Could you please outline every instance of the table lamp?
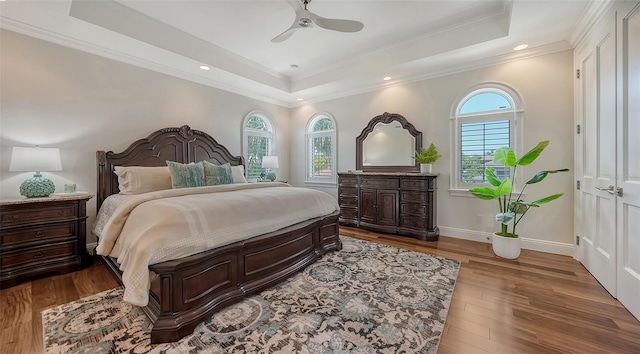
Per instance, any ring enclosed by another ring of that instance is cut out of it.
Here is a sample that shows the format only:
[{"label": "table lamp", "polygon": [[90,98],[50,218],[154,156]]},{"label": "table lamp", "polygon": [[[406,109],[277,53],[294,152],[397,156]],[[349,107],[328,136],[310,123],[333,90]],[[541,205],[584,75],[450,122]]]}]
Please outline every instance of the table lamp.
[{"label": "table lamp", "polygon": [[23,182],[20,186],[20,194],[28,198],[39,197],[47,197],[55,191],[55,185],[51,180],[42,176],[41,172],[62,171],[60,153],[58,148],[43,148],[37,147],[13,147],[9,169],[10,172],[35,172],[33,177]]},{"label": "table lamp", "polygon": [[[275,169],[279,168],[278,157],[276,156],[263,156],[262,161],[262,168],[269,169]],[[273,179],[269,178],[271,181],[275,180],[275,172],[273,175]],[[261,175],[262,180],[264,177],[264,171]]]}]

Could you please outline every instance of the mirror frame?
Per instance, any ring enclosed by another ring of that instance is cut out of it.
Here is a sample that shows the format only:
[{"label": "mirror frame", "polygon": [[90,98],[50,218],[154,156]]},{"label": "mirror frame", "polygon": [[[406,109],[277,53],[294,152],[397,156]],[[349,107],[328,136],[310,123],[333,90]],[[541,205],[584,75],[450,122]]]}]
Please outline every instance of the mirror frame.
[{"label": "mirror frame", "polygon": [[419,172],[420,168],[418,162],[413,165],[401,166],[370,166],[372,165],[363,166],[363,143],[366,138],[374,129],[376,124],[381,123],[388,124],[394,121],[400,122],[403,128],[407,130],[415,139],[415,151],[419,150],[422,146],[422,132],[419,131],[400,114],[386,112],[381,115],[372,118],[366,127],[362,131],[360,135],[356,139],[356,169],[368,172]]}]

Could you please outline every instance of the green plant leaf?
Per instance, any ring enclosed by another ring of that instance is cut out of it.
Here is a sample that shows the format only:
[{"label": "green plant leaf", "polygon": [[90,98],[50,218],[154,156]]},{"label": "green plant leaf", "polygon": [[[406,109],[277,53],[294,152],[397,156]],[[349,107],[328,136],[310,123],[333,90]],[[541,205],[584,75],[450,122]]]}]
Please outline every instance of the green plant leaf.
[{"label": "green plant leaf", "polygon": [[508,178],[506,178],[496,189],[494,194],[497,199],[500,195],[507,195],[511,194],[512,190],[512,181]]},{"label": "green plant leaf", "polygon": [[523,166],[531,164],[532,162],[536,160],[543,150],[549,145],[549,140],[545,141],[539,142],[537,146],[532,149],[524,155],[518,159],[517,164]]},{"label": "green plant leaf", "polygon": [[497,176],[495,173],[495,168],[493,167],[489,167],[485,168],[485,175],[487,179],[488,182],[493,186],[498,187],[502,182]]},{"label": "green plant leaf", "polygon": [[537,183],[545,179],[548,173],[547,171],[542,171],[540,172],[539,172],[528,180],[528,181],[525,182],[525,184],[532,184]]},{"label": "green plant leaf", "polygon": [[547,203],[556,199],[560,198],[563,194],[564,193],[559,193],[534,201],[530,203],[533,204],[542,204]]},{"label": "green plant leaf", "polygon": [[525,184],[532,184],[537,183],[545,179],[549,173],[567,172],[570,170],[566,168],[564,169],[552,170],[548,170],[539,172],[528,180]]},{"label": "green plant leaf", "polygon": [[512,149],[508,147],[501,147],[495,151],[494,156],[494,162],[500,164],[504,166],[511,167],[516,166],[516,156]]},{"label": "green plant leaf", "polygon": [[515,214],[511,212],[507,212],[507,213],[497,213],[495,219],[502,224],[507,225],[512,223],[515,219]]},{"label": "green plant leaf", "polygon": [[480,187],[476,188],[473,188],[469,189],[469,192],[476,197],[485,200],[492,200],[496,198],[495,195],[495,190],[491,188],[487,187]]}]

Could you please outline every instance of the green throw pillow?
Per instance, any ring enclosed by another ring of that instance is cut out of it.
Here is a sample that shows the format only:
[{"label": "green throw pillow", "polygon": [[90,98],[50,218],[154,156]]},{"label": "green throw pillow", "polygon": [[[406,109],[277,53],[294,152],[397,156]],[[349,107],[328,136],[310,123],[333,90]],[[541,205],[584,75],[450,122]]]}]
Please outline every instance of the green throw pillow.
[{"label": "green throw pillow", "polygon": [[184,164],[171,161],[166,161],[171,175],[172,188],[200,187],[205,185],[204,178],[204,168],[202,162],[200,162],[193,164]]},{"label": "green throw pillow", "polygon": [[204,168],[205,182],[206,185],[209,186],[225,184],[230,184],[234,183],[232,170],[229,163],[219,166],[214,164],[207,161],[203,161]]}]

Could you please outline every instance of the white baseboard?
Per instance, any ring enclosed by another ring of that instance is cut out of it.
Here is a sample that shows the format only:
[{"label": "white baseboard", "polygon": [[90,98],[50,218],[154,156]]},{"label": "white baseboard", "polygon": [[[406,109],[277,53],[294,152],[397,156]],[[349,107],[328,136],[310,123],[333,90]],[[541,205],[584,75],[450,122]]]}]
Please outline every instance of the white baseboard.
[{"label": "white baseboard", "polygon": [[[574,245],[569,243],[565,243],[527,238],[521,238],[521,246],[524,249],[569,256],[574,257]],[[442,226],[438,226],[441,236],[445,236],[462,239],[487,243],[490,243],[493,233],[462,229],[448,227]]]},{"label": "white baseboard", "polygon": [[88,254],[91,255],[95,255],[94,252],[95,248],[97,247],[97,243],[90,243],[86,244],[86,249]]}]

